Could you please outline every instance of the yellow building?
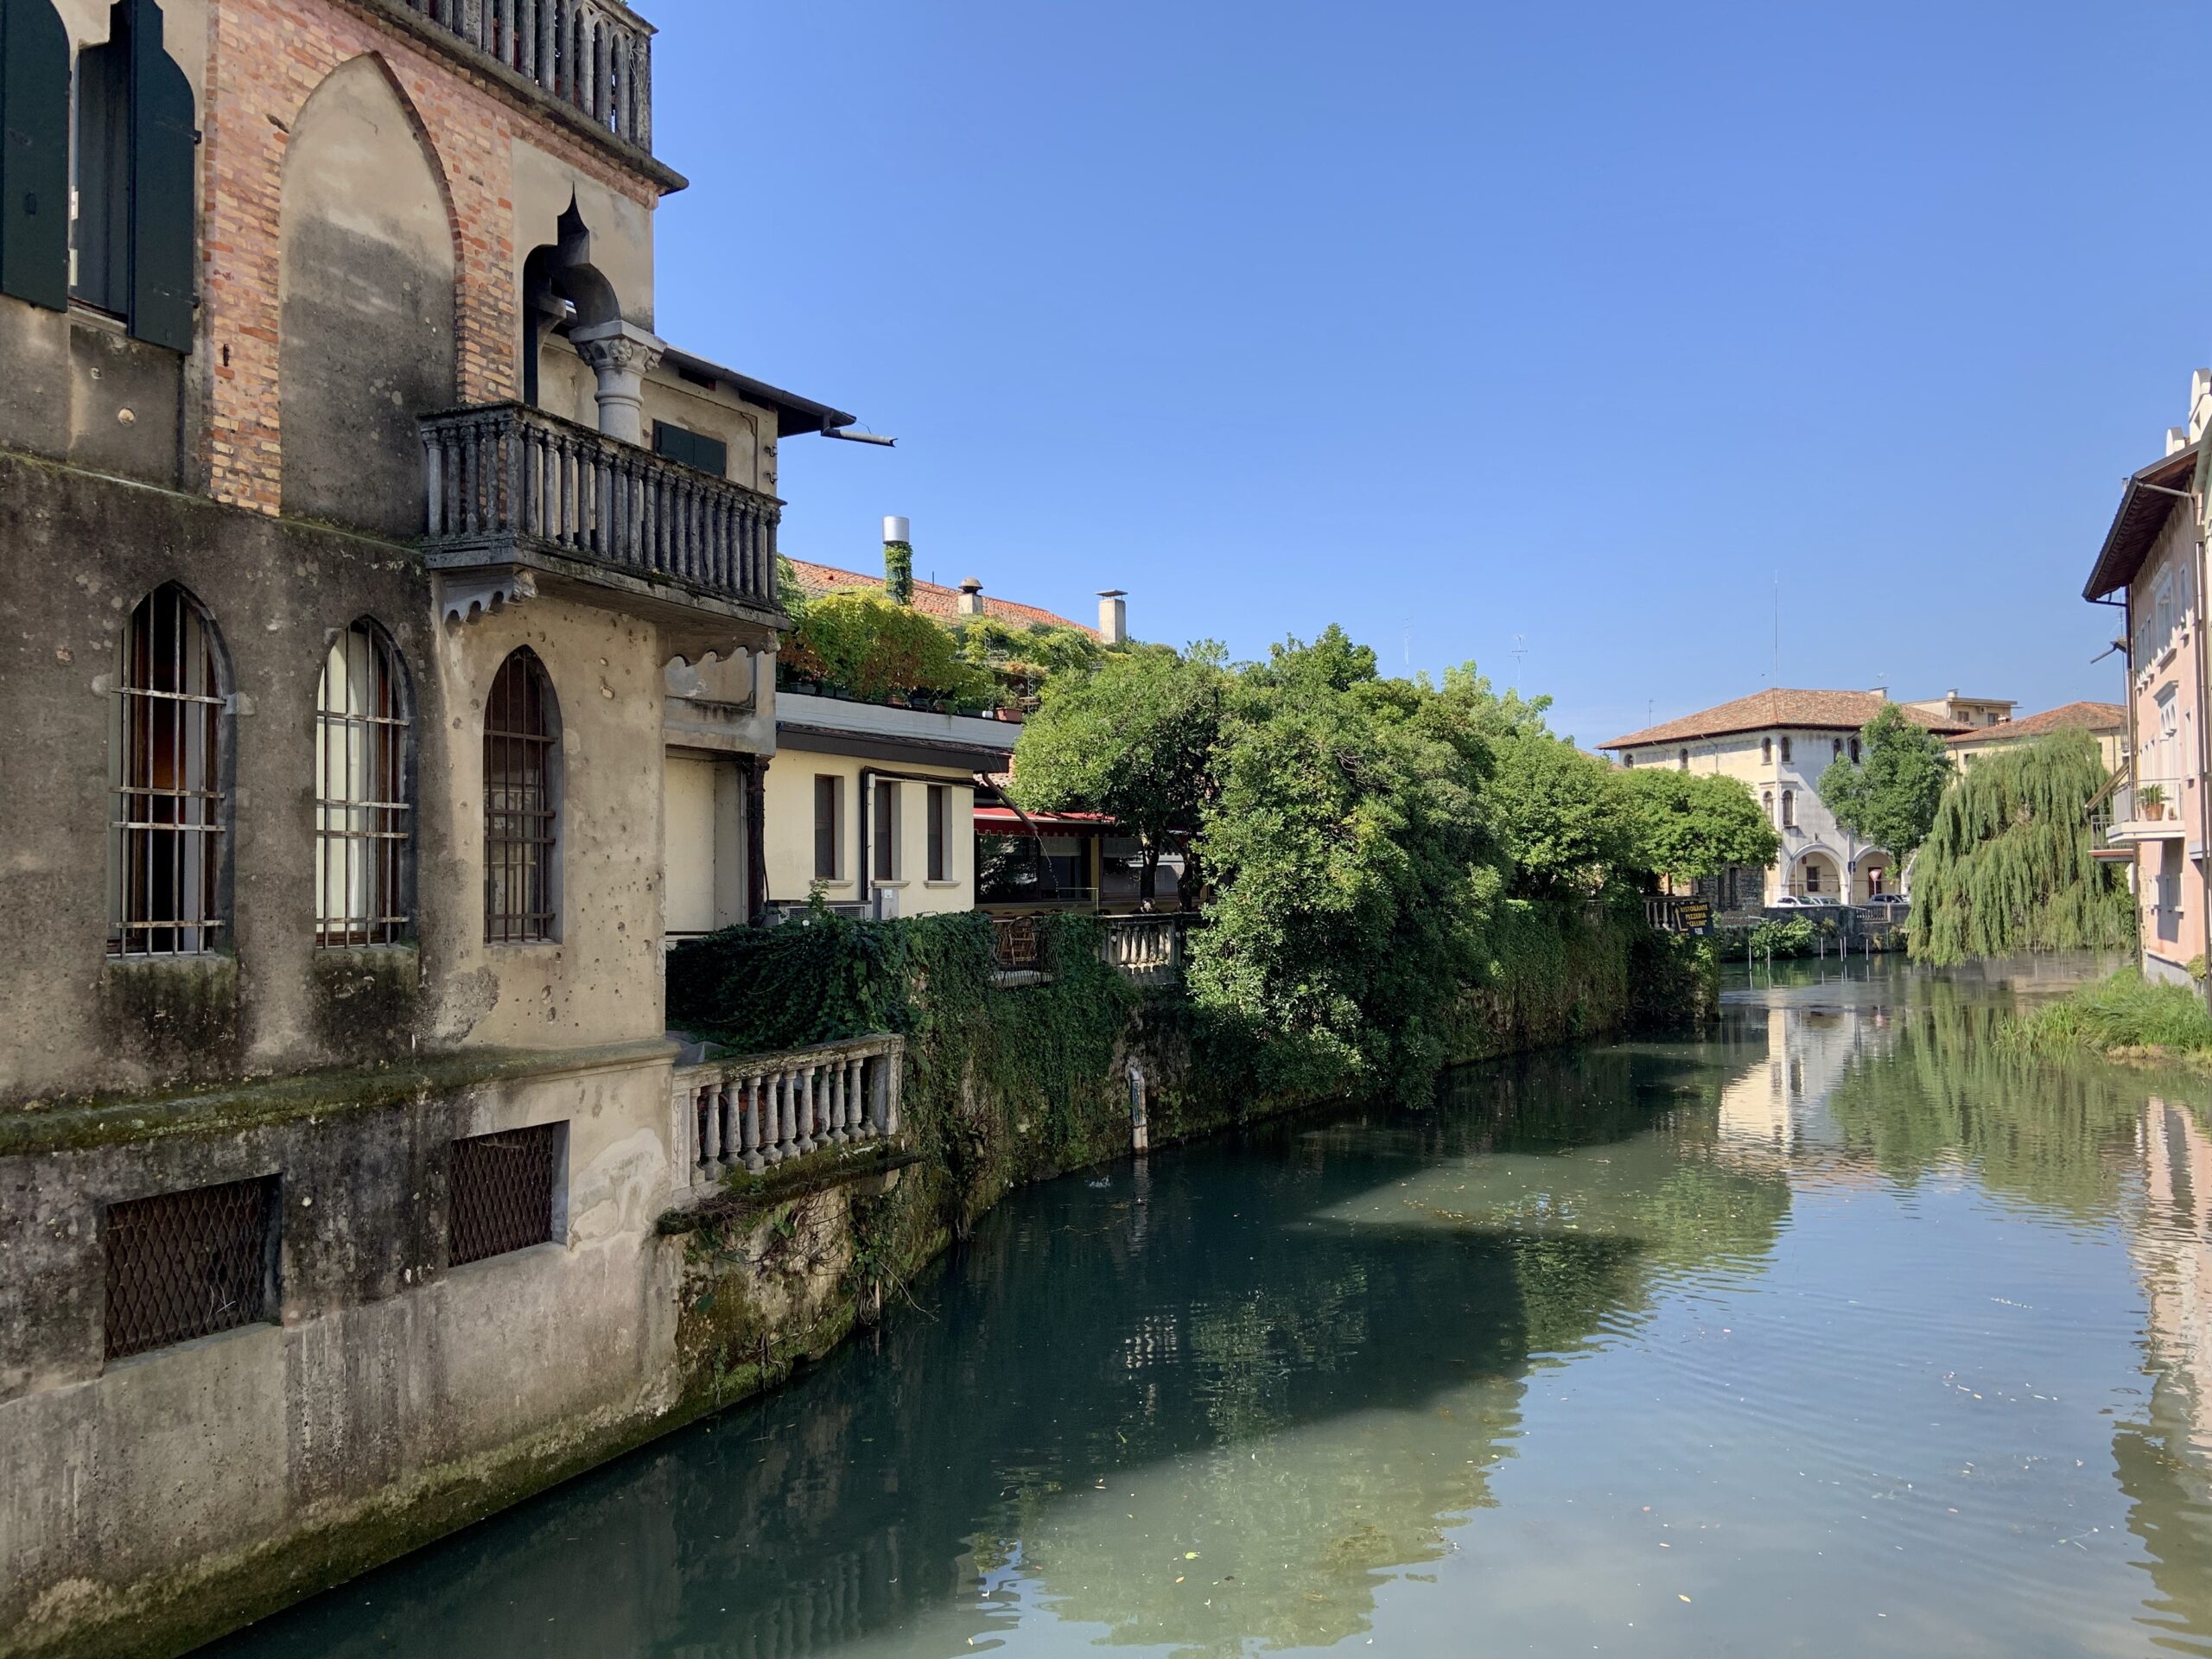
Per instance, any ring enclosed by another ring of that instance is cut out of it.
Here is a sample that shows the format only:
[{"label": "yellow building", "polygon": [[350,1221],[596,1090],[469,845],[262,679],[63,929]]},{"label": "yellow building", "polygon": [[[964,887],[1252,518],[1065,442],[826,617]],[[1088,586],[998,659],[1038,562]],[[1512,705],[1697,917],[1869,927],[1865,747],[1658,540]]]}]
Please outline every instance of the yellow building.
[{"label": "yellow building", "polygon": [[2063,730],[2084,729],[2094,735],[2107,772],[2119,771],[2126,754],[2126,709],[2116,703],[2084,701],[2073,702],[2032,715],[1958,734],[1947,740],[1951,753],[1963,768],[1980,756]]}]

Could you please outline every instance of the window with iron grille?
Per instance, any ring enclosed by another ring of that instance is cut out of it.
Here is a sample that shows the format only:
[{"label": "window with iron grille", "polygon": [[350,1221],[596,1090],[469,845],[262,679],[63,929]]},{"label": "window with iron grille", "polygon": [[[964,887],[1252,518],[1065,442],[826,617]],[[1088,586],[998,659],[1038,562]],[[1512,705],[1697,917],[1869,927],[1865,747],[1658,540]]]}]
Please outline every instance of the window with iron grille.
[{"label": "window with iron grille", "polygon": [[926,798],[927,843],[926,856],[927,880],[942,881],[948,880],[949,861],[948,857],[950,806],[950,789],[944,785],[928,785]]},{"label": "window with iron grille", "polygon": [[563,1160],[567,1125],[556,1123],[454,1141],[448,1185],[449,1204],[448,1262],[454,1267],[552,1241],[556,1183]]},{"label": "window with iron grille", "polygon": [[247,1325],[271,1320],[276,1316],[276,1178],[268,1176],[110,1205],[105,1213],[105,1349],[108,1359],[121,1358]]},{"label": "window with iron grille", "polygon": [[391,944],[404,936],[409,920],[408,882],[412,829],[406,752],[409,725],[402,671],[390,639],[375,624],[362,620],[337,637],[327,655],[319,690],[316,731],[317,823],[317,944],[327,947]]},{"label": "window with iron grille", "polygon": [[880,779],[873,785],[874,826],[873,879],[887,882],[901,879],[903,873],[899,785]]},{"label": "window with iron grille", "polygon": [[814,874],[816,880],[832,880],[840,879],[842,847],[841,817],[842,780],[835,774],[817,774],[815,779],[814,836],[815,840]]},{"label": "window with iron grille", "polygon": [[536,654],[524,646],[506,658],[493,683],[486,706],[484,742],[486,849],[486,938],[490,944],[548,941],[555,937],[557,898],[556,860],[560,783],[556,746],[557,709],[549,677]]},{"label": "window with iron grille", "polygon": [[110,915],[108,950],[113,956],[178,956],[212,951],[225,925],[220,912],[221,840],[226,804],[220,783],[229,721],[213,624],[195,599],[177,584],[166,584],[140,601],[126,625],[120,643],[111,734]]}]

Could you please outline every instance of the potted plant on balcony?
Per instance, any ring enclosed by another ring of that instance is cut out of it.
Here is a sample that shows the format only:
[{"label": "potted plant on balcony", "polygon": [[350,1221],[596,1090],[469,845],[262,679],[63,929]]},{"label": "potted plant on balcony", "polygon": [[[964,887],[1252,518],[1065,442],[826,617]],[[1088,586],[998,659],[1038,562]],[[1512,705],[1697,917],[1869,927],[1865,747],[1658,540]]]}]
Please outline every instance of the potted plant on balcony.
[{"label": "potted plant on balcony", "polygon": [[2165,817],[2166,794],[2161,785],[2152,785],[2143,787],[2137,794],[2138,805],[2143,817],[2150,821],[2161,821]]}]

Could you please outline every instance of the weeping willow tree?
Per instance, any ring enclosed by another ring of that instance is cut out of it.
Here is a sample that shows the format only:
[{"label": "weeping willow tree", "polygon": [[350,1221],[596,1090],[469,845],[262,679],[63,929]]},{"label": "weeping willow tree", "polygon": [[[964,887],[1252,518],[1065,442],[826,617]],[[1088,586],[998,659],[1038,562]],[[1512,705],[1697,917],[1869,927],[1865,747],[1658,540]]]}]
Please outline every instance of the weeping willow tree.
[{"label": "weeping willow tree", "polygon": [[2107,779],[2094,741],[2088,733],[2068,730],[2024,746],[1985,755],[1946,792],[1914,868],[1910,944],[1914,957],[1938,965],[2027,951],[2131,947],[2134,938],[2133,908],[2117,871],[2094,860],[2088,808]]}]

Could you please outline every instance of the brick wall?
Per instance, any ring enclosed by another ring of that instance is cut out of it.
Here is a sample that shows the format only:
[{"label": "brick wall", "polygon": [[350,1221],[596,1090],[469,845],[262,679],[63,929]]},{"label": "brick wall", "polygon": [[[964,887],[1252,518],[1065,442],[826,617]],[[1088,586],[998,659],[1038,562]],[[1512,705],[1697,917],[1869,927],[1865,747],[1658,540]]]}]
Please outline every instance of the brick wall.
[{"label": "brick wall", "polygon": [[200,340],[210,375],[205,461],[213,498],[273,514],[280,511],[282,454],[278,367],[283,168],[289,127],[330,72],[365,53],[379,56],[416,115],[444,182],[460,277],[455,333],[460,391],[464,403],[495,402],[518,395],[518,264],[529,250],[515,248],[511,181],[513,140],[518,137],[649,207],[658,200],[658,187],[622,169],[518,99],[343,0],[215,0],[212,5],[201,159],[203,278]]}]

